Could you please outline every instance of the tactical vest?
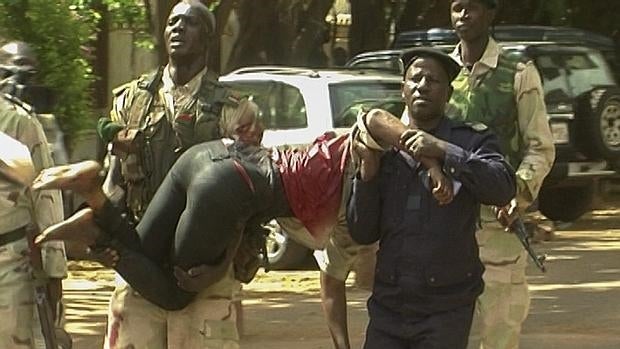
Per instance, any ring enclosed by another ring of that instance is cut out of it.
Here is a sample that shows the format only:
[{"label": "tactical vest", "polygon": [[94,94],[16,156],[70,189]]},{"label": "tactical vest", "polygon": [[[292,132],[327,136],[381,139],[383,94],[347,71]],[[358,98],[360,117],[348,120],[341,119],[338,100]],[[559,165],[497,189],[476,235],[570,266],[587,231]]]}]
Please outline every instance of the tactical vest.
[{"label": "tactical vest", "polygon": [[501,150],[508,162],[516,169],[522,160],[522,142],[519,131],[517,108],[514,93],[514,77],[517,70],[517,60],[503,53],[499,57],[497,68],[490,70],[480,78],[479,84],[472,89],[468,81],[468,76],[463,68],[459,74],[452,83],[454,90],[449,103],[458,110],[459,115],[447,115],[451,118],[470,123],[482,123],[488,126],[499,138]]},{"label": "tactical vest", "polygon": [[160,90],[163,67],[157,71],[142,77],[135,82],[126,85],[115,91],[116,98],[123,98],[121,110],[116,111],[116,115],[124,115],[127,131],[135,144],[132,148],[134,151],[121,158],[121,171],[126,191],[126,203],[136,219],[140,220],[148,204],[169,170],[182,152],[195,144],[220,138],[219,129],[219,118],[223,104],[228,103],[230,94],[227,88],[218,82],[215,77],[208,73],[203,78],[195,99],[181,110],[175,110],[175,115],[171,115],[165,106]]}]

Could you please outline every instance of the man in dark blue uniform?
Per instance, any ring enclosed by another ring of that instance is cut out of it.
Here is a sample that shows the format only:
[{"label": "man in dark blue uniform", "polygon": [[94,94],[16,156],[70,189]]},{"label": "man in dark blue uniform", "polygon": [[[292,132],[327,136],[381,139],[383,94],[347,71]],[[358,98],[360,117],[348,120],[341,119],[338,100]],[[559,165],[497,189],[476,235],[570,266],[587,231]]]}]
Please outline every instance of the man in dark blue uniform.
[{"label": "man in dark blue uniform", "polygon": [[[483,289],[482,273],[483,267],[479,259],[475,233],[480,204],[503,206],[514,197],[516,186],[514,172],[501,155],[496,137],[481,124],[469,125],[444,118],[444,108],[452,92],[450,84],[460,69],[457,63],[444,53],[433,49],[417,48],[403,56],[404,72],[402,94],[407,107],[405,112],[409,119],[409,129],[401,135],[402,150],[394,149],[379,153],[359,143],[355,148],[362,160],[357,178],[355,178],[347,215],[351,235],[359,243],[367,244],[380,241],[373,292],[368,302],[370,320],[366,334],[365,348],[397,348],[451,349],[466,348],[476,299]],[[432,194],[440,188],[430,183],[428,172],[420,162],[422,157],[433,158],[441,163],[443,171],[452,181],[452,199],[439,202]],[[370,119],[374,115],[388,112],[373,109],[369,114]]]}]

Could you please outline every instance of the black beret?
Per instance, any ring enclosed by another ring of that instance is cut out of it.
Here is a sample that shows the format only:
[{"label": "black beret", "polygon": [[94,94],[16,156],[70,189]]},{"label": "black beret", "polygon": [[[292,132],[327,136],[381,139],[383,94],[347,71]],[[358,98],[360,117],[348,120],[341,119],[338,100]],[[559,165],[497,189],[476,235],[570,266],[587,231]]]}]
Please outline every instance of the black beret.
[{"label": "black beret", "polygon": [[418,58],[425,57],[433,58],[440,62],[449,78],[451,82],[459,73],[461,69],[460,65],[450,56],[441,50],[429,47],[418,47],[416,48],[410,49],[402,53],[400,57],[403,68],[403,76],[412,63]]}]

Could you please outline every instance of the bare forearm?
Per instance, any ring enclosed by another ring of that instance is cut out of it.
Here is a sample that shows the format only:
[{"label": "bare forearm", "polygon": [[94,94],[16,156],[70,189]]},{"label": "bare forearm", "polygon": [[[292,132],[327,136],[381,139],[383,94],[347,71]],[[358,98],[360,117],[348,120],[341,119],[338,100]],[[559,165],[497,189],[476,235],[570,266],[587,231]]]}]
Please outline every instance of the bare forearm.
[{"label": "bare forearm", "polygon": [[[403,124],[400,120],[390,113],[386,111],[378,109],[374,109],[369,112],[366,119],[367,128],[371,134],[378,142],[405,150],[401,142],[401,135],[410,128]],[[423,156],[418,160],[428,169],[441,166],[438,160],[433,158]]]}]

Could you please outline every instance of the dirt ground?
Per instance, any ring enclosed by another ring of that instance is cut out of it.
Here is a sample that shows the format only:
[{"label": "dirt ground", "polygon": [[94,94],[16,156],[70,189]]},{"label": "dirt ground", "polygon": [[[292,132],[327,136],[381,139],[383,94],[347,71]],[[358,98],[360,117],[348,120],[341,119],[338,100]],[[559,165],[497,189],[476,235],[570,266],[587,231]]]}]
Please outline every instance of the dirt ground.
[{"label": "dirt ground", "polygon": [[[620,198],[620,192],[616,192],[599,202],[598,208],[574,224],[560,226],[551,239],[534,245],[535,249],[549,254],[547,274],[542,274],[532,267],[528,271],[532,300],[530,315],[524,325],[521,349],[549,349],[556,348],[603,349],[620,348],[620,304],[617,300],[620,295]],[[251,284],[243,288],[245,328],[241,344],[243,349],[309,349],[332,348],[331,342],[320,306],[318,271],[281,271],[261,272]],[[69,278],[64,282],[67,308],[67,329],[73,335],[75,349],[102,348],[108,300],[114,284],[114,273],[93,263],[71,261]],[[353,348],[361,348],[367,319],[365,303],[369,293],[354,287],[351,279],[347,283],[350,333]]]}]

